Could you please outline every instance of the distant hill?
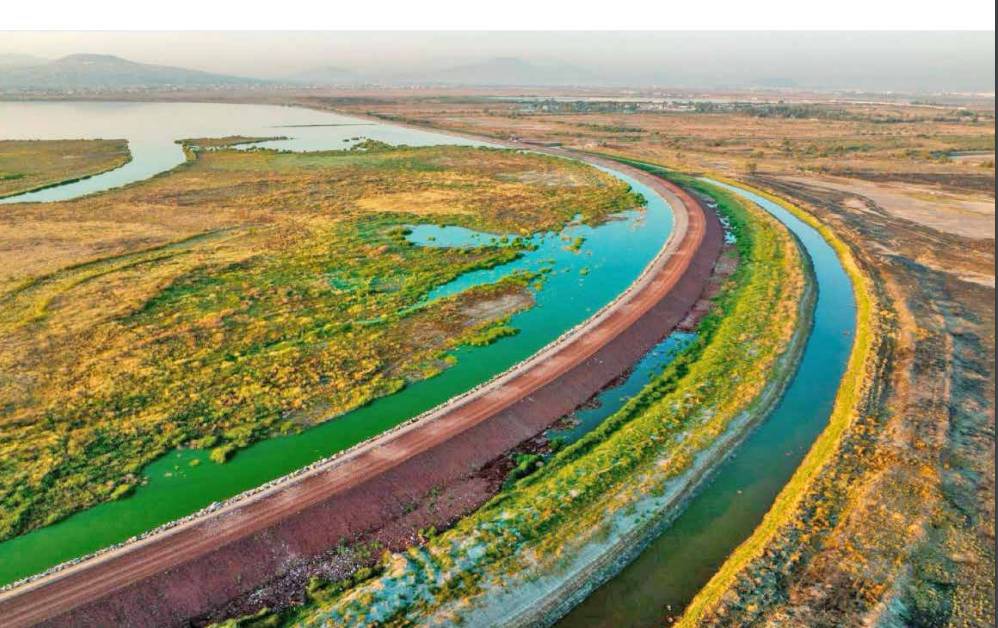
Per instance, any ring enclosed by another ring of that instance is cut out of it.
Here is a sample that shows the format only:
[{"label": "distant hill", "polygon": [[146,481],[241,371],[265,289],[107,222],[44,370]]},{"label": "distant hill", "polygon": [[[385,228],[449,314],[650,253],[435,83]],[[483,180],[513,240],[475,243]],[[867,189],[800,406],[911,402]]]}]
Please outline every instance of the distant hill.
[{"label": "distant hill", "polygon": [[15,67],[20,67],[38,65],[48,62],[48,60],[30,55],[11,53],[0,54],[0,67],[4,68]]},{"label": "distant hill", "polygon": [[334,85],[357,84],[366,82],[364,77],[353,71],[338,67],[332,66],[325,66],[315,68],[287,77],[288,82],[315,85]]},{"label": "distant hill", "polygon": [[211,73],[175,67],[137,63],[116,56],[96,54],[74,54],[52,61],[29,65],[9,65],[0,72],[0,89],[29,90],[89,89],[93,90],[141,88],[229,86],[259,84],[265,82],[259,80]]},{"label": "distant hill", "polygon": [[353,85],[366,84],[399,85],[431,84],[442,85],[497,86],[543,86],[588,85],[604,83],[599,76],[587,69],[565,64],[532,62],[510,57],[500,57],[479,62],[443,68],[395,73],[385,72],[363,73],[334,66],[320,67],[287,77],[288,82],[316,85]]},{"label": "distant hill", "polygon": [[510,57],[501,57],[471,64],[463,65],[428,73],[423,80],[427,82],[469,85],[494,86],[500,85],[513,86],[568,85],[593,84],[601,83],[600,77],[587,69],[571,65],[556,63],[536,63]]}]

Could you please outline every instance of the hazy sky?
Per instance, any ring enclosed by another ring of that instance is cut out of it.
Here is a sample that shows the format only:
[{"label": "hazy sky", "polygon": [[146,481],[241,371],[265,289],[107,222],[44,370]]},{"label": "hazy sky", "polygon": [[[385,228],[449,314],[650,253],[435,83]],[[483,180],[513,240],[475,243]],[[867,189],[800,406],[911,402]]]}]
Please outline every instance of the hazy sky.
[{"label": "hazy sky", "polygon": [[335,66],[373,76],[386,76],[445,68],[500,57],[514,57],[532,62],[566,64],[586,69],[606,81],[621,84],[651,84],[695,87],[744,86],[792,81],[803,87],[849,88],[883,90],[994,91],[994,31],[988,32],[639,32],[635,33],[533,32],[373,32],[5,32],[0,37],[0,54],[17,53],[52,58],[79,52],[115,54],[135,61],[179,66],[222,73],[264,78],[280,77],[323,66]]}]

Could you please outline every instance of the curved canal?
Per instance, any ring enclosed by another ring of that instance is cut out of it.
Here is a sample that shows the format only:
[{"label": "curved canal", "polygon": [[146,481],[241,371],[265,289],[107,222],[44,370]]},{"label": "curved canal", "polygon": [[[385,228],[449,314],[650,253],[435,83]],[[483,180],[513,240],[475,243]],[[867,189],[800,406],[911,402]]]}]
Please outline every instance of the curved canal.
[{"label": "curved canal", "polygon": [[[138,488],[131,497],[85,510],[57,523],[0,543],[0,586],[120,542],[279,477],[359,443],[433,407],[520,362],[603,307],[632,283],[663,246],[672,230],[672,210],[652,189],[621,173],[613,172],[646,198],[645,210],[623,212],[600,226],[571,223],[558,233],[539,233],[530,239],[534,246],[520,258],[501,267],[468,273],[435,289],[429,298],[438,298],[521,271],[545,271],[542,284],[533,288],[535,305],[510,319],[520,333],[484,347],[463,347],[453,351],[457,364],[434,377],[412,384],[401,391],[293,436],[272,438],[241,451],[223,466],[208,462],[207,451],[180,450],[169,453],[143,470],[148,483]],[[316,112],[278,107],[260,107],[270,112],[245,111],[257,106],[157,104],[142,103],[123,108],[141,129],[161,116],[175,119],[166,125],[173,131],[150,140],[156,159],[145,160],[140,152],[132,158],[142,174],[137,180],[171,167],[166,158],[180,137],[214,137],[236,134],[259,136],[296,135],[277,147],[298,150],[339,149],[362,136],[405,144],[471,143],[444,135],[368,123],[359,128],[330,125],[352,120]],[[408,239],[419,246],[466,246],[489,242],[490,235],[422,224],[412,230]],[[99,112],[92,127],[80,126],[69,137],[121,137],[123,132],[114,133],[104,117],[123,114],[117,104],[85,103],[81,109]],[[99,176],[84,181],[49,190],[46,200],[58,200],[70,187],[75,196],[96,191],[110,181]],[[251,114],[252,125],[235,128],[228,121],[212,128],[199,114],[226,121]],[[44,137],[55,138],[61,131],[46,128]],[[317,114],[328,126],[291,126],[316,123]],[[0,137],[7,137],[9,129],[0,121]],[[74,118],[80,125],[88,118],[80,113]],[[47,108],[43,110],[58,120],[58,112]],[[151,111],[136,111],[132,107],[152,107]],[[581,247],[568,246],[581,237]],[[233,108],[228,117],[219,108]],[[186,116],[198,119],[186,122],[177,118]],[[134,149],[134,137],[125,133]],[[33,132],[19,129],[20,136]],[[0,113],[9,107],[0,103]]]},{"label": "curved canal", "polygon": [[658,626],[679,615],[699,589],[710,579],[731,552],[752,533],[828,421],[834,401],[853,344],[856,322],[856,306],[852,285],[833,249],[816,230],[773,202],[740,188],[705,178],[709,182],[734,193],[770,212],[797,236],[813,263],[818,291],[812,329],[799,368],[778,406],[716,471],[709,485],[690,501],[683,513],[628,566],[598,589],[557,624],[562,627],[591,627]]}]

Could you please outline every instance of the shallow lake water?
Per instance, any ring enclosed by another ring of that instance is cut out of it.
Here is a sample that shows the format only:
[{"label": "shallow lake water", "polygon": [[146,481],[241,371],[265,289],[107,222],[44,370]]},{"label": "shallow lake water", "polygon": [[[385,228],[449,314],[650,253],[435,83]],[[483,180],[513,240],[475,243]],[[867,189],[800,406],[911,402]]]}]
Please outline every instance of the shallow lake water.
[{"label": "shallow lake water", "polygon": [[827,423],[854,339],[857,310],[851,283],[832,248],[817,231],[776,204],[746,190],[710,181],[743,197],[769,211],[797,235],[814,264],[818,294],[812,330],[798,370],[778,406],[719,467],[708,485],[690,501],[683,513],[626,568],[594,592],[557,624],[563,627],[601,627],[660,626],[671,616],[678,616],[700,588],[712,577],[730,553],[751,534]]},{"label": "shallow lake water", "polygon": [[[0,586],[57,564],[119,542],[281,476],[370,438],[488,379],[529,356],[604,306],[631,284],[661,248],[672,230],[672,213],[667,203],[647,186],[616,172],[649,202],[644,210],[623,212],[599,227],[571,223],[562,232],[535,234],[537,249],[506,265],[483,271],[473,271],[435,289],[428,298],[437,298],[498,279],[518,270],[547,270],[540,288],[533,288],[536,306],[512,316],[510,323],[521,331],[486,347],[463,347],[453,351],[458,363],[435,377],[406,386],[402,391],[292,436],[272,438],[240,451],[224,466],[209,462],[206,451],[180,450],[170,452],[143,470],[148,483],[126,499],[96,506],[49,526],[0,543]],[[216,137],[236,134],[257,136],[288,135],[278,147],[296,150],[340,149],[361,136],[408,145],[471,143],[451,136],[369,123],[354,127],[289,125],[363,123],[344,116],[284,107],[148,103],[0,103],[0,138],[128,137],[130,144],[149,141],[150,151],[136,155],[134,171],[118,170],[117,185],[145,178],[176,165],[173,140],[185,137]],[[415,226],[409,238],[423,246],[462,246],[487,244],[491,236],[453,227]],[[44,191],[50,201],[86,193],[96,192],[109,181],[96,177],[82,182],[95,187],[89,189],[73,184]],[[585,238],[577,251],[568,245],[579,235]]]},{"label": "shallow lake water", "polygon": [[0,139],[128,139],[132,161],[117,169],[74,183],[2,199],[0,203],[65,200],[143,180],[181,164],[186,159],[177,139],[239,135],[251,137],[286,137],[290,139],[262,142],[254,145],[274,149],[304,151],[344,149],[364,138],[414,146],[441,144],[483,145],[469,139],[395,126],[297,107],[206,103],[80,102],[0,102]]}]

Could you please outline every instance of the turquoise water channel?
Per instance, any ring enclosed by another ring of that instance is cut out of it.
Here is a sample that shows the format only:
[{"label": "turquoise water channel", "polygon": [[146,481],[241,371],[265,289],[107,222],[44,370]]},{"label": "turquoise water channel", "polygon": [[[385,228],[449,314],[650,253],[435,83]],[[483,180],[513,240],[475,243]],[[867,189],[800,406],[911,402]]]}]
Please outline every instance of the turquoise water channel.
[{"label": "turquoise water channel", "polygon": [[717,470],[710,484],[691,500],[684,512],[625,569],[598,589],[559,622],[559,627],[608,627],[659,626],[671,617],[678,616],[696,593],[713,576],[730,553],[753,532],[828,421],[834,401],[853,344],[856,322],[856,308],[852,285],[833,249],[817,231],[778,205],[746,190],[709,180],[713,184],[733,192],[769,211],[796,234],[813,263],[818,293],[813,325],[799,368],[778,406]]},{"label": "turquoise water channel", "polygon": [[[207,451],[179,450],[170,452],[144,469],[147,484],[138,488],[132,496],[85,510],[57,523],[0,543],[0,584],[9,583],[63,562],[112,545],[279,477],[366,440],[485,381],[531,355],[608,303],[633,282],[664,244],[672,229],[672,213],[667,203],[647,186],[622,174],[614,173],[647,199],[645,210],[623,212],[599,227],[573,223],[557,233],[540,233],[529,239],[535,247],[511,263],[485,271],[473,271],[435,289],[428,298],[441,298],[522,270],[547,270],[540,288],[533,288],[536,306],[512,316],[510,323],[521,331],[486,347],[463,347],[453,351],[458,363],[435,377],[409,385],[399,392],[295,435],[266,440],[237,453],[230,462],[220,465],[208,461]],[[493,236],[454,227],[414,225],[408,238],[421,246],[476,246],[488,243]],[[218,130],[200,129],[197,135],[218,136],[234,132],[227,127]],[[568,245],[584,237],[577,251]],[[449,143],[450,138],[438,135],[436,143]],[[402,133],[381,135],[404,140]],[[295,128],[287,128],[281,133],[291,135]],[[427,133],[419,132],[419,139],[426,140]]]}]

